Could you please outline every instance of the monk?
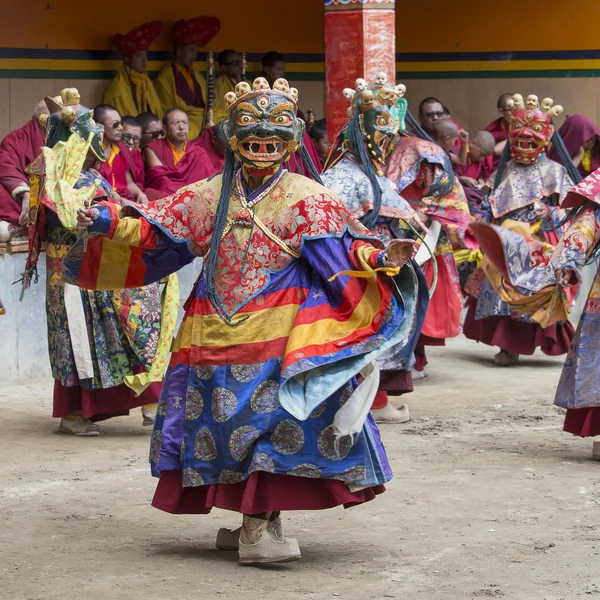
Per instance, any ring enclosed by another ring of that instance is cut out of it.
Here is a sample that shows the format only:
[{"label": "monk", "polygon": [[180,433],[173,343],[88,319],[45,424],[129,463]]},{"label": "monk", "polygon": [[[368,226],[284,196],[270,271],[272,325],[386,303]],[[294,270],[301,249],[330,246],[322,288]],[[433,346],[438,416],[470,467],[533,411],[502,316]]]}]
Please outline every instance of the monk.
[{"label": "monk", "polygon": [[202,145],[197,141],[189,142],[188,137],[190,127],[187,114],[183,111],[178,109],[171,109],[164,114],[163,122],[167,138],[152,142],[143,148],[143,153],[147,168],[145,181],[146,193],[151,200],[161,198],[167,195],[174,193],[182,187],[199,181],[215,174],[218,170]]},{"label": "monk", "polygon": [[214,118],[216,124],[228,117],[227,106],[224,98],[226,93],[234,91],[236,85],[243,80],[242,71],[242,58],[239,53],[232,49],[228,49],[223,51],[219,54],[218,61],[222,74],[216,79],[215,92]]},{"label": "monk", "polygon": [[494,152],[495,142],[493,135],[487,131],[483,130],[478,132],[469,143],[469,152],[463,165],[455,165],[454,170],[463,185],[478,189],[482,188],[493,171],[493,161],[492,157]]},{"label": "monk", "polygon": [[220,121],[214,127],[208,128],[203,136],[196,141],[203,147],[214,166],[216,172],[220,171],[224,163],[225,152],[227,140],[224,130],[224,121]]},{"label": "monk", "polygon": [[445,118],[448,119],[447,115],[445,114],[444,107],[438,99],[434,97],[428,97],[421,101],[418,110],[418,116],[420,124],[424,131],[433,139],[435,134],[434,129],[435,124],[440,120]]},{"label": "monk", "polygon": [[[463,129],[459,129],[455,122],[450,119],[446,118],[436,121],[432,129],[433,139],[446,153],[450,158],[452,165],[464,165],[467,160],[467,152],[469,145],[469,134]],[[455,149],[460,138],[461,144],[457,154],[450,151]]]},{"label": "monk", "polygon": [[155,114],[149,111],[145,111],[137,116],[137,120],[140,124],[142,128],[140,148],[143,148],[154,141],[164,138],[164,127],[161,119]]},{"label": "monk", "polygon": [[309,135],[314,145],[320,161],[320,168],[324,165],[330,150],[330,143],[327,134],[326,120],[324,119],[315,124],[308,132]]},{"label": "monk", "polygon": [[151,111],[158,114],[162,113],[160,101],[146,70],[148,58],[149,47],[162,30],[164,24],[159,21],[152,21],[141,25],[129,31],[126,35],[116,34],[114,38],[114,43],[117,49],[122,55],[123,63],[116,76],[109,85],[104,95],[104,103],[115,107],[121,115],[137,115],[145,111]]},{"label": "monk", "polygon": [[104,126],[104,134],[102,142],[106,159],[98,172],[107,180],[117,194],[122,198],[134,201],[135,197],[128,189],[127,171],[129,167],[129,163],[124,155],[127,148],[122,145],[123,123],[119,113],[113,105],[101,104],[94,109],[94,120]]},{"label": "monk", "polygon": [[130,192],[134,197],[137,203],[146,204],[148,199],[144,191],[145,173],[145,166],[140,147],[142,132],[142,125],[135,117],[129,116],[124,116],[122,120],[123,124],[122,145],[126,151],[122,153],[128,163],[127,178],[127,186]]},{"label": "monk", "polygon": [[[568,117],[558,132],[574,164],[584,178],[600,168],[600,129],[588,118],[584,115],[580,114],[575,114]],[[558,162],[560,159],[554,147],[548,154],[550,159]]]},{"label": "monk", "polygon": [[48,111],[43,100],[35,107],[33,117],[22,127],[12,132],[0,142],[0,221],[5,221],[13,225],[27,226],[30,200],[29,195],[30,187],[24,170],[39,154],[44,143],[45,133],[45,119],[48,115]]},{"label": "monk", "polygon": [[207,44],[218,32],[220,28],[220,21],[214,17],[199,17],[189,20],[181,20],[175,23],[172,30],[174,47],[174,60],[163,68],[155,80],[155,88],[161,102],[163,112],[173,108],[178,108],[187,114],[189,122],[189,140],[197,138],[204,129],[204,118],[206,103],[206,83],[202,74],[194,68],[199,48]]},{"label": "monk", "polygon": [[508,137],[513,105],[513,94],[509,93],[505,93],[498,97],[497,108],[500,116],[489,124],[485,129],[493,135],[495,142],[495,146],[494,153],[495,157],[493,167],[495,171],[500,161],[500,157],[504,150]]}]

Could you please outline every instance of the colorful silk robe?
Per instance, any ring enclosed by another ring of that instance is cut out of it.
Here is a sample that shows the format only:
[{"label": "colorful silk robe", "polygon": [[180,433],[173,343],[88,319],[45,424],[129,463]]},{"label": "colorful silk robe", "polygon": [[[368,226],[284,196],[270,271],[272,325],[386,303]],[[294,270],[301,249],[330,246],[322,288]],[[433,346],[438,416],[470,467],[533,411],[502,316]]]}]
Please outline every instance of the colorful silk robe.
[{"label": "colorful silk robe", "polygon": [[[90,390],[111,388],[122,384],[126,377],[135,375],[140,369],[149,370],[159,341],[161,309],[160,289],[157,283],[143,288],[93,291],[79,290],[79,295],[83,310],[81,315],[83,327],[75,328],[73,320],[79,311],[68,311],[68,304],[65,300],[66,289],[63,274],[64,259],[70,249],[77,242],[77,236],[63,228],[55,213],[47,210],[47,246],[46,255],[47,277],[46,301],[49,353],[53,378],[66,387],[80,386]],[[94,171],[83,171],[75,188],[91,186],[100,176]],[[102,179],[96,194],[97,200],[105,200],[113,195],[109,183]],[[90,363],[85,369],[81,368],[85,350],[91,346]]]},{"label": "colorful silk robe", "polygon": [[[489,196],[490,220],[496,224],[519,222],[532,225],[541,253],[547,256],[551,254],[560,236],[560,232],[547,234],[540,230],[541,220],[536,214],[536,204],[545,208],[551,221],[558,222],[564,214],[555,205],[563,200],[573,184],[564,167],[543,157],[536,164],[530,165],[519,164],[512,160],[507,163],[505,172],[500,183]],[[504,301],[498,294],[496,283],[492,282],[493,274],[485,278],[483,270],[476,271],[467,286],[467,291],[477,299],[475,318],[479,320],[491,316],[508,316],[528,322],[533,321],[527,314],[518,312],[515,307]],[[489,184],[493,185],[495,174],[490,177]]]},{"label": "colorful silk robe", "polygon": [[[410,136],[402,136],[389,157],[386,176],[395,183],[399,194],[409,202],[413,209],[440,223],[442,227],[434,252],[437,269],[437,285],[431,298],[423,328],[423,334],[431,338],[442,339],[456,337],[461,333],[460,319],[462,307],[462,298],[459,276],[452,247],[473,249],[477,247],[467,229],[472,219],[462,185],[454,176],[449,158],[436,144]],[[424,274],[431,288],[434,278],[434,267],[431,259],[422,266]]]},{"label": "colorful silk robe", "polygon": [[[600,171],[596,171],[573,188],[562,203],[564,208],[581,207],[555,249],[550,253],[538,242],[512,231],[494,226],[479,224],[474,228],[484,251],[501,275],[498,287],[510,303],[532,315],[535,320],[551,325],[567,317],[569,304],[564,290],[558,285],[555,274],[557,270],[569,271],[573,273],[571,285],[580,280],[585,261],[600,241]],[[600,407],[600,371],[597,358],[600,351],[600,271],[595,278],[582,316],[567,356],[555,397],[555,404],[568,409]]]},{"label": "colorful silk robe", "polygon": [[[338,438],[341,413],[358,407],[355,376],[389,347],[409,341],[416,317],[417,278],[411,264],[406,264],[393,279],[374,270],[383,268],[381,244],[351,217],[340,201],[325,187],[283,169],[252,193],[238,172],[230,203],[228,223],[219,248],[216,287],[230,323],[220,317],[207,297],[207,283],[203,273],[185,305],[185,316],[176,339],[158,410],[157,424],[152,439],[151,458],[155,474],[165,470],[183,470],[183,486],[241,482],[255,470],[306,477],[338,478],[350,484],[374,486],[390,479],[391,473],[376,427],[369,414],[371,398],[361,404],[366,410],[355,435]],[[104,205],[92,228],[105,235],[90,239],[85,254],[81,245],[73,250],[68,260],[69,280],[89,288],[122,286],[124,281],[137,285],[153,281],[208,253],[222,179],[220,175],[180,190],[174,196],[135,209],[139,218],[120,217],[116,206]]]},{"label": "colorful silk robe", "polygon": [[[347,154],[321,176],[325,185],[336,193],[345,203],[351,214],[356,218],[362,217],[374,208],[374,194],[371,182],[358,162]],[[394,184],[385,176],[376,176],[382,192],[382,203],[377,222],[373,228],[373,233],[387,246],[393,239],[410,237],[411,232],[406,222],[416,225],[416,213],[407,202],[396,192]],[[398,350],[391,348],[379,357],[378,366],[382,371],[411,370],[414,363],[414,346],[420,334],[428,303],[428,296],[425,280],[419,298],[419,317],[412,337],[414,344],[403,344]],[[416,272],[422,278],[420,268],[414,263]]]}]

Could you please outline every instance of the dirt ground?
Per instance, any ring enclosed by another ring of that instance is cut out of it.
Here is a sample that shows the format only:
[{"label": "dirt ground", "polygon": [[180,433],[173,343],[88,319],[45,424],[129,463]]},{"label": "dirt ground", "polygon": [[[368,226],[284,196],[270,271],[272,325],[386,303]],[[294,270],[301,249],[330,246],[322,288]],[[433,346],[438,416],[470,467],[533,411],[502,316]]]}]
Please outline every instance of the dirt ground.
[{"label": "dirt ground", "polygon": [[298,537],[305,557],[301,562],[260,568],[238,566],[235,554],[218,552],[213,545],[218,526],[238,527],[238,515],[218,510],[206,517],[172,516],[150,508],[154,486],[147,464],[149,431],[141,429],[141,413],[103,423],[101,437],[83,439],[57,434],[57,423],[50,418],[52,384],[25,386],[0,391],[2,461],[0,467],[0,598],[9,600],[186,599],[377,599],[438,600],[504,598],[508,600],[551,600],[600,597],[600,463],[591,460],[591,442],[561,432],[562,413],[551,405],[562,361],[536,354],[512,369],[495,368],[491,362],[493,349],[460,339],[430,352],[431,375],[409,397],[411,423],[381,428],[395,474],[386,493],[367,505],[351,509],[287,514],[286,533]]}]

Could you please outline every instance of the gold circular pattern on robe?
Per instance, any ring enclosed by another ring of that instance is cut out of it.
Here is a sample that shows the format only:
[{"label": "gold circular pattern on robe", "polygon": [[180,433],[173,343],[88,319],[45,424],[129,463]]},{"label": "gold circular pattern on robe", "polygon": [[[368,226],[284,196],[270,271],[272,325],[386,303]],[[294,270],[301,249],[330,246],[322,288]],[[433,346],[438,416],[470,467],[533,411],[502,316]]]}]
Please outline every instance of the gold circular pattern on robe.
[{"label": "gold circular pattern on robe", "polygon": [[218,453],[215,439],[207,427],[201,427],[197,434],[196,434],[194,446],[194,454],[200,461],[211,461],[217,458]]},{"label": "gold circular pattern on robe", "polygon": [[310,478],[321,478],[321,470],[315,465],[308,463],[303,463],[290,470],[287,474],[292,476],[296,476]]},{"label": "gold circular pattern on robe", "polygon": [[232,433],[229,440],[229,448],[231,455],[236,461],[240,462],[244,460],[256,440],[259,438],[260,434],[257,429],[251,426],[241,426]]},{"label": "gold circular pattern on robe", "polygon": [[352,447],[352,440],[351,436],[347,436],[340,438],[336,441],[332,424],[323,430],[319,435],[317,444],[320,452],[324,457],[334,461],[336,461],[344,459],[350,451]]},{"label": "gold circular pattern on robe", "polygon": [[236,411],[238,404],[237,398],[233,392],[224,388],[214,388],[212,394],[212,415],[215,422],[223,423],[229,420]]},{"label": "gold circular pattern on robe", "polygon": [[200,486],[204,484],[204,479],[199,472],[194,469],[190,468],[185,468],[183,474],[183,487],[193,487]]},{"label": "gold circular pattern on robe", "polygon": [[304,445],[304,433],[301,427],[289,418],[280,422],[275,429],[271,436],[271,443],[276,450],[282,454],[289,455],[297,453]]},{"label": "gold circular pattern on robe", "polygon": [[238,381],[243,383],[247,383],[255,379],[263,368],[264,363],[254,363],[256,364],[238,365],[232,365],[231,370],[233,377]]},{"label": "gold circular pattern on robe", "polygon": [[258,452],[253,455],[251,464],[247,472],[251,473],[257,471],[274,472],[275,469],[273,460],[265,453],[261,452]]},{"label": "gold circular pattern on robe", "polygon": [[366,469],[364,465],[358,465],[341,473],[334,475],[333,478],[334,479],[342,481],[346,483],[353,483],[363,481],[366,479]]},{"label": "gold circular pattern on robe", "polygon": [[204,405],[204,400],[201,392],[195,388],[190,386],[187,390],[186,395],[185,418],[187,420],[194,420],[200,417],[203,411]]},{"label": "gold circular pattern on robe", "polygon": [[198,378],[202,380],[209,380],[212,376],[216,368],[212,366],[192,366],[193,371]]},{"label": "gold circular pattern on robe", "polygon": [[160,450],[162,441],[162,431],[154,431],[152,436],[150,454],[150,458],[153,463],[158,463],[159,458],[160,454]]},{"label": "gold circular pattern on robe", "polygon": [[280,406],[278,395],[279,383],[273,380],[266,380],[258,386],[252,395],[250,404],[253,411],[260,414],[269,413],[277,410]]},{"label": "gold circular pattern on robe", "polygon": [[325,411],[327,402],[325,401],[318,406],[313,410],[309,416],[309,419],[312,419],[320,417]]},{"label": "gold circular pattern on robe", "polygon": [[234,484],[242,482],[245,478],[243,473],[233,471],[229,470],[222,470],[219,475],[219,484]]},{"label": "gold circular pattern on robe", "polygon": [[344,405],[353,393],[354,389],[351,383],[347,383],[340,391],[340,394],[339,399],[340,407],[344,406]]},{"label": "gold circular pattern on robe", "polygon": [[167,412],[167,401],[161,398],[158,403],[156,412],[157,416],[166,416]]}]

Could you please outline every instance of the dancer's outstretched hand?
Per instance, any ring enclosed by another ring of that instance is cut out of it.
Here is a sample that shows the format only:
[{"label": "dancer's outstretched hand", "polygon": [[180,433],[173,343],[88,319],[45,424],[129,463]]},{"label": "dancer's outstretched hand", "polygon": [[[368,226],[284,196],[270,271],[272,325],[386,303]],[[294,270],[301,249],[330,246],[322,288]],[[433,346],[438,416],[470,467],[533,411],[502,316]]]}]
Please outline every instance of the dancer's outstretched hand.
[{"label": "dancer's outstretched hand", "polygon": [[387,266],[396,267],[396,266],[401,267],[413,257],[415,253],[415,244],[413,240],[395,239],[397,240],[392,240],[388,246],[386,253],[386,262]]},{"label": "dancer's outstretched hand", "polygon": [[87,231],[88,228],[92,225],[93,221],[91,217],[92,213],[92,209],[83,209],[79,208],[77,215],[77,225],[78,231],[83,232]]}]

